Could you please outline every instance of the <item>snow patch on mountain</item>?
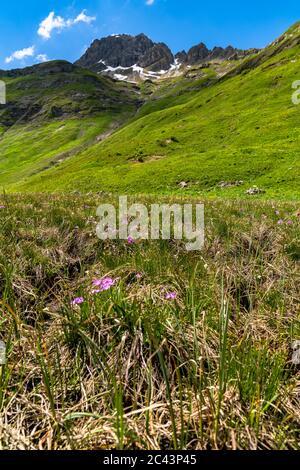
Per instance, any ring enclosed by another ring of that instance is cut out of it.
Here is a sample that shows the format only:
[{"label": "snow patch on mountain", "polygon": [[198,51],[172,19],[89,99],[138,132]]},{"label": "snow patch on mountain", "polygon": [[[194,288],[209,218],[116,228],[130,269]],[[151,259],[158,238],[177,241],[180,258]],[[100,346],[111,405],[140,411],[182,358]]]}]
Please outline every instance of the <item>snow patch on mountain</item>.
[{"label": "snow patch on mountain", "polygon": [[[173,64],[172,64],[168,70],[162,70],[154,72],[155,71],[150,71],[136,64],[129,67],[125,67],[121,66],[114,67],[107,65],[103,59],[99,59],[98,64],[103,64],[106,68],[100,72],[97,73],[102,74],[107,74],[112,75],[114,79],[122,81],[126,81],[131,82],[133,77],[136,77],[142,80],[153,79],[159,79],[165,77],[174,76],[178,74],[182,65],[177,58]],[[123,73],[119,72],[125,72]]]}]

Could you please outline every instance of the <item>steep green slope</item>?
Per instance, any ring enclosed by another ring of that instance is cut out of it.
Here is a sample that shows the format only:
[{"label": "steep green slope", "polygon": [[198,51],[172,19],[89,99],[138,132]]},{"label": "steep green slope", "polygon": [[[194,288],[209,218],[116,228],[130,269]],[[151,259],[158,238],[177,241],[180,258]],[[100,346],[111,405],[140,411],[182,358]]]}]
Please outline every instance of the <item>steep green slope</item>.
[{"label": "steep green slope", "polygon": [[7,88],[7,106],[1,106],[0,113],[0,186],[6,186],[24,180],[49,168],[54,167],[89,146],[99,141],[135,113],[140,99],[134,88],[96,75],[66,62],[60,61],[56,61],[24,69],[5,72],[0,72],[0,78],[6,82]]},{"label": "steep green slope", "polygon": [[37,191],[74,190],[89,191],[102,189],[127,193],[144,192],[182,192],[180,182],[184,181],[188,184],[184,191],[196,194],[234,196],[244,195],[246,190],[255,185],[265,190],[265,197],[299,198],[299,109],[291,101],[293,81],[300,78],[300,42],[299,23],[264,51],[238,65],[237,70],[219,79],[208,69],[192,83],[186,76],[163,83],[132,121],[102,142],[96,143],[57,165],[10,186],[9,190],[26,191]]},{"label": "steep green slope", "polygon": [[20,181],[54,166],[71,157],[78,152],[83,150],[89,142],[94,142],[98,134],[108,128],[111,121],[111,115],[105,115],[92,118],[78,119],[73,118],[65,121],[57,121],[50,123],[45,123],[41,126],[33,127],[29,124],[26,126],[18,126],[13,128],[4,134],[0,142],[1,153],[0,156],[0,183],[7,185]]}]

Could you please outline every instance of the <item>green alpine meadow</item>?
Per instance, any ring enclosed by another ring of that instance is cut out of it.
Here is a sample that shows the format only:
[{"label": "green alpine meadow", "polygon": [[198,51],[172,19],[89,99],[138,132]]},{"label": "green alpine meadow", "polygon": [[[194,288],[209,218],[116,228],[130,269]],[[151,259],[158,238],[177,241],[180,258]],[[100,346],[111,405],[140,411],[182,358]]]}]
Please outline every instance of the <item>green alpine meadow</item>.
[{"label": "green alpine meadow", "polygon": [[[7,192],[106,191],[112,192],[173,194],[181,191],[177,184],[186,180],[188,193],[202,196],[243,197],[246,190],[255,185],[267,192],[265,197],[291,200],[299,198],[298,122],[299,109],[292,101],[292,84],[300,77],[300,27],[297,23],[277,41],[255,55],[248,57],[238,64],[230,62],[203,68],[203,65],[187,69],[181,76],[163,79],[157,83],[148,80],[139,86],[119,84],[66,63],[48,63],[29,69],[25,75],[5,78],[5,72],[0,74],[1,79],[7,82],[8,109],[4,109],[0,115],[1,134],[0,147],[0,184]],[[220,188],[220,182],[243,181],[238,187]],[[27,142],[24,156],[23,141]]]},{"label": "green alpine meadow", "polygon": [[[203,43],[175,55],[165,43],[155,42],[146,35],[113,34],[93,42],[77,61],[51,60],[40,53],[40,64],[32,61],[38,45],[15,52],[6,58],[7,67],[0,71],[0,81],[5,92],[0,108],[0,450],[169,450],[300,450],[300,28],[299,21],[264,48],[238,49],[231,46],[209,48]],[[117,215],[121,196],[128,196],[128,204],[148,209],[159,204],[170,209],[170,237],[162,226],[163,237],[138,237],[139,223],[130,214],[99,237],[99,206]],[[187,233],[177,238],[175,213],[178,207],[204,205],[204,246],[199,250],[187,251]],[[50,13],[38,29],[39,40],[50,43],[56,27],[62,36],[77,27],[90,27],[98,20],[84,9],[80,15],[67,18]],[[118,238],[121,222],[136,230]],[[32,57],[30,64],[11,68],[11,62]],[[153,12],[160,2],[149,2],[142,6]]]}]

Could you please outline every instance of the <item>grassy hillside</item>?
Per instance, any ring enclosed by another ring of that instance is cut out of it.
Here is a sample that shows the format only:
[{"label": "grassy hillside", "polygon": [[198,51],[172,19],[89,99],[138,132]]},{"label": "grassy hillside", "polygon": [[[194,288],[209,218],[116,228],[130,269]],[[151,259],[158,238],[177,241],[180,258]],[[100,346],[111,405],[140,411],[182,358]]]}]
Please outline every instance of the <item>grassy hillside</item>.
[{"label": "grassy hillside", "polygon": [[278,198],[299,198],[300,173],[298,152],[299,128],[299,108],[291,103],[293,80],[300,79],[300,41],[299,24],[295,26],[265,50],[239,64],[225,76],[212,68],[200,70],[193,78],[193,71],[189,71],[185,76],[163,82],[158,86],[143,84],[140,96],[148,96],[147,102],[133,119],[108,138],[79,151],[76,155],[40,172],[19,179],[16,185],[1,181],[10,191],[37,191],[72,190],[91,191],[100,189],[130,193],[160,192],[173,193],[180,192],[179,182],[186,181],[185,193],[232,197],[244,195],[246,190],[255,185],[263,189],[265,197]]},{"label": "grassy hillside", "polygon": [[8,185],[20,181],[25,181],[29,178],[59,164],[84,148],[87,144],[95,141],[96,137],[107,129],[112,120],[112,115],[104,115],[92,118],[78,119],[74,118],[63,121],[57,121],[37,126],[33,126],[30,124],[21,127],[17,126],[6,132],[2,137],[0,144],[1,149],[0,160],[1,171],[0,176],[0,181],[2,185]]},{"label": "grassy hillside", "polygon": [[[0,338],[7,344],[7,363],[0,371],[0,449],[253,449],[299,449],[299,368],[292,363],[292,342],[300,339],[299,311],[299,215],[296,203],[238,202],[214,201],[206,205],[206,243],[202,252],[187,252],[184,243],[175,240],[128,243],[124,241],[99,241],[95,234],[96,208],[101,199],[94,195],[25,195],[0,197]],[[106,291],[96,292],[92,281],[110,278]],[[176,198],[165,201],[174,204]]]},{"label": "grassy hillside", "polygon": [[0,106],[0,186],[6,186],[19,181],[27,181],[31,176],[57,165],[96,142],[102,139],[135,113],[140,99],[133,87],[127,86],[109,79],[101,77],[62,61],[55,61],[49,63],[18,70],[0,73],[0,78],[6,82],[7,88],[7,106]]}]

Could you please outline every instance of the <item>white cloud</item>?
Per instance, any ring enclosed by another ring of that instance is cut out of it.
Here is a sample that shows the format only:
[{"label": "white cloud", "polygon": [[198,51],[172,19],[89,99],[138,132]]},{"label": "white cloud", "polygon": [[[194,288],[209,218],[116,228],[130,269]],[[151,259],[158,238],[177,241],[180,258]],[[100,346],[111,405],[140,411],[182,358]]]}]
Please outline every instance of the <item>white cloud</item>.
[{"label": "white cloud", "polygon": [[64,19],[63,17],[55,15],[55,12],[50,12],[48,16],[40,23],[38,31],[38,35],[46,39],[50,39],[53,30],[61,30],[65,28],[68,28],[74,25],[82,22],[88,24],[96,20],[96,17],[87,16],[84,9],[76,18],[72,19]]},{"label": "white cloud", "polygon": [[62,17],[58,16],[57,15],[56,17],[54,12],[50,12],[47,18],[46,18],[40,23],[38,31],[38,35],[46,39],[50,39],[52,30],[57,29],[61,29],[65,27],[66,27],[66,25],[65,21]]},{"label": "white cloud", "polygon": [[87,16],[85,13],[85,10],[84,10],[73,20],[73,24],[75,24],[81,22],[89,24],[97,19],[96,18],[96,17]]},{"label": "white cloud", "polygon": [[48,56],[45,54],[39,54],[36,56],[36,60],[39,62],[45,62],[49,61]]},{"label": "white cloud", "polygon": [[146,0],[146,5],[150,6],[153,5],[155,0]]},{"label": "white cloud", "polygon": [[35,51],[35,47],[33,46],[29,47],[24,49],[13,52],[10,56],[5,59],[5,61],[7,64],[12,62],[15,60],[21,60],[27,57],[31,57],[33,56]]}]

